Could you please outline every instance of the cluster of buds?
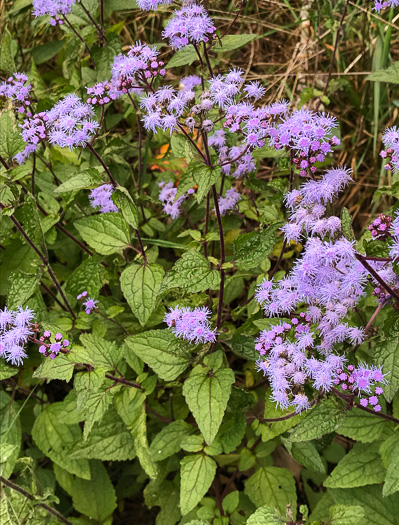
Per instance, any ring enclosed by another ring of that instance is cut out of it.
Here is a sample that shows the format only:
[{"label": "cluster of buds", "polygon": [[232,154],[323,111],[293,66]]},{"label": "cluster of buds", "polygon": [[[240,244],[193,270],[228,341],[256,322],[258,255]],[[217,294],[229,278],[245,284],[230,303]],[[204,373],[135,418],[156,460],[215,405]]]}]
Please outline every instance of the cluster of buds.
[{"label": "cluster of buds", "polygon": [[[326,154],[330,152],[332,147],[340,145],[340,139],[334,135],[328,142],[312,141],[311,152],[299,151],[299,155],[292,160],[294,164],[299,172],[299,176],[304,177],[313,176],[317,171],[316,163],[325,161]],[[287,146],[286,149],[291,151],[291,146]]]},{"label": "cluster of buds", "polygon": [[397,166],[399,159],[399,157],[394,149],[390,147],[389,146],[386,150],[382,150],[380,153],[381,158],[385,161],[384,169],[387,171],[391,170]]},{"label": "cluster of buds", "polygon": [[379,367],[369,367],[366,365],[361,365],[356,368],[352,365],[347,365],[346,370],[342,369],[336,369],[337,376],[334,381],[335,385],[341,388],[344,393],[348,392],[353,393],[360,397],[360,405],[363,407],[371,406],[375,412],[381,411],[381,407],[378,396],[383,395],[383,388],[380,386],[376,386],[376,383],[386,384],[387,382],[384,375]]},{"label": "cluster of buds", "polygon": [[77,300],[81,300],[87,297],[86,301],[84,303],[83,301],[83,306],[85,309],[86,314],[90,315],[94,309],[95,311],[98,307],[97,308],[98,301],[88,297],[88,293],[87,291],[83,291],[82,293],[77,296]]},{"label": "cluster of buds", "polygon": [[91,87],[86,87],[87,94],[91,96],[87,99],[87,103],[93,105],[93,106],[97,105],[102,106],[108,103],[117,99],[121,94],[118,90],[112,78],[111,80],[98,83]]},{"label": "cluster of buds", "polygon": [[368,229],[371,233],[373,239],[377,239],[385,241],[390,235],[389,231],[391,227],[392,221],[392,217],[382,214],[380,214],[368,227]]},{"label": "cluster of buds", "polygon": [[39,339],[40,343],[39,352],[50,359],[54,359],[60,353],[58,352],[67,353],[70,343],[68,339],[63,339],[63,335],[60,333],[56,333],[54,337],[54,341],[51,343],[52,335],[50,331],[46,330],[43,334]]},{"label": "cluster of buds", "polygon": [[22,114],[26,113],[29,118],[33,115],[30,110],[31,102],[31,98],[30,94],[32,87],[30,83],[28,83],[28,77],[22,73],[15,73],[5,81],[0,84],[0,96],[4,96],[11,99],[14,107],[18,113]]}]

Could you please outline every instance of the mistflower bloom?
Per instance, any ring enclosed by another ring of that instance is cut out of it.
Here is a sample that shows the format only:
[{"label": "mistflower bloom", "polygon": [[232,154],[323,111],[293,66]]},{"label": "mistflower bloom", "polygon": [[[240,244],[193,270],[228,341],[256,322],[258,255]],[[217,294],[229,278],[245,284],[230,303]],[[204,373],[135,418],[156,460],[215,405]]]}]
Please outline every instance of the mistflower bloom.
[{"label": "mistflower bloom", "polygon": [[118,212],[117,206],[113,203],[112,199],[112,195],[114,191],[114,187],[110,184],[105,184],[92,190],[91,191],[89,197],[91,206],[94,208],[100,208],[100,213],[114,213]]},{"label": "mistflower bloom", "polygon": [[393,170],[396,174],[399,170],[399,131],[397,127],[392,127],[386,129],[383,134],[382,139],[385,149],[380,152],[380,156],[384,159],[385,164],[384,169],[387,170]]},{"label": "mistflower bloom", "polygon": [[63,22],[60,18],[60,16],[70,14],[72,10],[73,5],[75,5],[78,0],[33,0],[33,15],[36,17],[47,15],[51,16],[50,21],[50,25],[62,24]]},{"label": "mistflower bloom", "polygon": [[31,100],[30,95],[32,87],[28,81],[28,77],[24,74],[20,73],[15,73],[5,81],[0,83],[0,95],[11,99],[13,104],[19,113],[22,114],[26,112],[30,113]]},{"label": "mistflower bloom", "polygon": [[169,39],[170,46],[174,49],[179,49],[186,46],[191,43],[207,42],[211,38],[213,38],[216,32],[216,28],[212,20],[204,7],[195,3],[190,3],[190,5],[182,7],[179,11],[175,11],[173,17],[168,23],[162,34],[164,38]]},{"label": "mistflower bloom", "polygon": [[22,131],[20,133],[26,145],[23,151],[15,155],[15,158],[19,164],[23,164],[31,154],[37,150],[40,144],[48,140],[48,134],[46,126],[48,119],[46,112],[41,112],[24,119],[23,123],[19,124]]},{"label": "mistflower bloom", "polygon": [[179,218],[180,213],[182,204],[186,198],[190,195],[194,193],[194,189],[190,189],[185,193],[177,199],[175,200],[177,189],[172,182],[164,183],[166,182],[159,182],[160,192],[158,198],[163,204],[163,211],[167,214],[173,219]]},{"label": "mistflower bloom", "polygon": [[206,307],[196,308],[192,309],[188,308],[182,308],[178,306],[169,311],[164,317],[164,321],[176,336],[194,343],[204,343],[215,342],[217,333],[216,331],[211,329],[209,319],[211,315],[211,311]]},{"label": "mistflower bloom", "polygon": [[374,6],[373,9],[378,12],[379,12],[384,9],[389,8],[393,8],[398,7],[399,3],[398,0],[389,0],[385,1],[375,0]]},{"label": "mistflower bloom", "polygon": [[31,324],[35,314],[32,310],[28,308],[18,307],[17,311],[11,311],[6,308],[0,311],[0,354],[5,360],[13,365],[19,366],[23,364],[23,360],[27,357],[24,346],[28,341],[28,337],[32,335]]},{"label": "mistflower bloom", "polygon": [[84,148],[93,137],[99,125],[98,121],[93,120],[94,112],[92,107],[88,104],[83,103],[78,96],[71,94],[61,100],[50,110],[46,112],[47,121],[46,125],[48,132],[48,136],[50,144],[55,144],[61,147],[66,147],[73,149],[80,146]]},{"label": "mistflower bloom", "polygon": [[86,87],[86,91],[89,96],[87,103],[94,106],[96,105],[103,106],[108,103],[115,100],[120,97],[123,93],[119,91],[114,79],[112,78],[107,81],[100,82],[91,87]]},{"label": "mistflower bloom", "polygon": [[220,197],[218,201],[220,213],[221,215],[225,215],[227,211],[234,209],[236,205],[241,198],[241,195],[233,188],[232,188],[228,190],[227,189],[225,197]]},{"label": "mistflower bloom", "polygon": [[55,359],[59,352],[66,353],[68,352],[68,348],[70,344],[69,340],[63,338],[62,333],[56,333],[54,337],[54,341],[51,341],[51,331],[46,330],[40,338],[40,345],[38,351],[43,355],[51,359]]},{"label": "mistflower bloom", "polygon": [[140,9],[146,11],[152,10],[156,10],[160,5],[169,5],[174,1],[172,0],[137,0],[137,4]]},{"label": "mistflower bloom", "polygon": [[83,304],[83,306],[85,307],[85,311],[89,316],[93,310],[97,309],[97,307],[98,301],[91,298],[88,298]]},{"label": "mistflower bloom", "polygon": [[245,85],[244,88],[245,93],[247,98],[250,98],[255,100],[259,100],[263,96],[266,91],[266,88],[261,85],[260,83],[255,81],[256,82],[251,82]]}]

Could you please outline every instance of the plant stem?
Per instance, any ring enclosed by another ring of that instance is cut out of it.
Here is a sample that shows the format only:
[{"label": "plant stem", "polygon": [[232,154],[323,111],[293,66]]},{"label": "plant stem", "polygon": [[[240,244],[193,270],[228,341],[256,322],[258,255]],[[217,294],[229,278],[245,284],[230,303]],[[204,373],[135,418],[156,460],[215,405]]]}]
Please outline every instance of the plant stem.
[{"label": "plant stem", "polygon": [[[2,483],[6,486],[22,495],[29,500],[35,502],[37,501],[35,497],[25,490],[19,486],[13,483],[12,481],[8,480],[2,476],[0,476],[0,483]],[[62,523],[66,525],[72,525],[74,524],[55,509],[46,504],[42,503],[35,503],[35,506],[40,507],[47,511],[50,515],[51,514]]]},{"label": "plant stem", "polygon": [[364,258],[361,254],[355,252],[355,256],[359,261],[381,286],[397,301],[399,301],[399,295],[386,283]]},{"label": "plant stem", "polygon": [[93,18],[90,13],[84,5],[82,0],[80,0],[80,5],[97,31],[98,32],[98,36],[102,43],[107,43],[107,41],[106,36],[104,32],[104,28],[99,26]]},{"label": "plant stem", "polygon": [[[215,206],[216,215],[219,232],[220,246],[220,274],[221,282],[220,280],[219,299],[216,326],[216,330],[219,330],[221,325],[223,306],[224,287],[225,275],[225,271],[222,267],[225,262],[225,256],[224,235],[223,228],[219,206],[218,201],[218,197],[216,187],[214,184],[212,187],[213,198]],[[213,344],[216,346],[216,343]]]},{"label": "plant stem", "polygon": [[3,165],[6,170],[10,169],[9,168],[8,164],[7,163],[3,157],[1,155],[0,157],[0,161],[2,165]]},{"label": "plant stem", "polygon": [[138,230],[135,230],[136,235],[138,240],[141,253],[144,259],[144,263],[147,265],[148,263],[147,256],[146,256],[144,248],[140,234]]},{"label": "plant stem", "polygon": [[31,179],[31,187],[32,195],[34,195],[35,185],[35,180],[36,162],[36,155],[34,151],[33,156],[32,166]]},{"label": "plant stem", "polygon": [[77,32],[73,26],[69,21],[65,15],[62,15],[64,19],[67,24],[75,34],[81,41],[84,44],[85,48],[89,55],[91,55],[90,50],[87,44],[81,35]]},{"label": "plant stem", "polygon": [[100,163],[101,164],[110,180],[111,184],[115,187],[119,186],[118,185],[118,184],[112,175],[109,169],[102,159],[101,157],[95,150],[91,144],[86,145],[88,148],[93,154]]},{"label": "plant stem", "polygon": [[396,418],[387,414],[382,413],[380,412],[376,412],[373,410],[366,407],[364,407],[358,403],[355,403],[354,406],[362,410],[382,418],[393,422],[397,424],[399,424],[399,419]]}]

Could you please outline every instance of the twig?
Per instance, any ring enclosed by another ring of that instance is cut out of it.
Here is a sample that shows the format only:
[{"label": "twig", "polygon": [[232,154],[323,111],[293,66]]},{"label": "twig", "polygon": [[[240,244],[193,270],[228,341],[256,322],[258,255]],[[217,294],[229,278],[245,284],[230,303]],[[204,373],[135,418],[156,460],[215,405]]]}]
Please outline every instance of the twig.
[{"label": "twig", "polygon": [[100,163],[101,164],[110,180],[111,184],[115,187],[119,186],[118,185],[118,184],[112,175],[109,169],[101,157],[95,150],[91,144],[87,144],[87,147],[93,154]]},{"label": "twig", "polygon": [[73,26],[69,21],[65,15],[62,15],[64,19],[67,24],[78,38],[79,38],[84,45],[89,55],[91,55],[90,49],[89,48],[86,42],[81,35],[77,32]]}]

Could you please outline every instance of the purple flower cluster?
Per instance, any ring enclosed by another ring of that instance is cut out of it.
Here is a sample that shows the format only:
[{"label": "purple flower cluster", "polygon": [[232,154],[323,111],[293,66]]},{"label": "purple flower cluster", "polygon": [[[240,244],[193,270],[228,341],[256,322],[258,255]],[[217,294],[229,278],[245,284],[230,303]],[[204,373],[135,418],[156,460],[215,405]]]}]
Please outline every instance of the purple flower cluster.
[{"label": "purple flower cluster", "polygon": [[110,79],[112,80],[100,82],[91,87],[86,87],[86,93],[91,96],[87,99],[87,103],[96,106],[103,106],[111,101],[115,100],[121,96],[121,92],[118,90],[114,79]]},{"label": "purple flower cluster", "polygon": [[60,15],[66,15],[71,13],[73,5],[75,5],[78,0],[33,0],[33,15],[36,17],[47,15],[51,16],[50,20],[50,24],[54,26],[58,23],[58,24],[62,24],[64,22],[60,19]]},{"label": "purple flower cluster", "polygon": [[165,183],[160,181],[159,186],[161,189],[158,198],[163,204],[163,210],[166,214],[170,215],[173,220],[179,217],[181,210],[181,206],[185,199],[190,195],[194,194],[194,189],[190,189],[184,194],[175,200],[177,189],[172,182]]},{"label": "purple flower cluster", "polygon": [[58,146],[73,149],[80,146],[85,147],[94,135],[96,130],[99,126],[99,123],[93,119],[94,113],[91,106],[82,102],[77,95],[71,94],[61,100],[50,110],[46,112],[47,120],[46,124],[48,131],[49,142]]},{"label": "purple flower cluster", "polygon": [[136,41],[136,45],[131,46],[127,54],[122,53],[115,57],[112,69],[112,78],[110,82],[113,92],[118,91],[121,95],[129,93],[139,93],[144,89],[148,89],[157,75],[165,76],[166,72],[164,68],[164,62],[158,59],[159,51],[154,47],[149,46]]},{"label": "purple flower cluster", "polygon": [[386,1],[374,0],[375,1],[374,10],[379,12],[384,9],[389,8],[394,8],[399,6],[399,0],[390,0]]},{"label": "purple flower cluster", "polygon": [[112,200],[112,196],[114,189],[111,184],[108,183],[91,190],[89,197],[91,206],[94,208],[100,208],[100,213],[115,213],[119,211],[117,207]]},{"label": "purple flower cluster", "polygon": [[232,188],[228,190],[227,189],[225,197],[220,197],[218,201],[220,213],[221,215],[225,215],[227,211],[234,209],[241,198],[241,194],[237,192],[234,188]]},{"label": "purple flower cluster", "polygon": [[137,0],[137,4],[140,9],[146,11],[152,10],[156,10],[160,5],[169,5],[174,1],[172,0]]},{"label": "purple flower cluster", "polygon": [[22,130],[21,135],[26,145],[23,151],[15,155],[15,158],[19,164],[23,164],[30,155],[38,149],[40,143],[45,142],[48,138],[46,123],[48,119],[46,112],[40,112],[24,119],[23,123],[19,125]]},{"label": "purple flower cluster", "polygon": [[202,41],[207,43],[210,38],[214,38],[216,32],[216,28],[212,20],[203,6],[190,2],[190,5],[184,6],[178,11],[175,11],[173,17],[168,23],[162,34],[163,38],[168,38],[170,44],[173,49],[180,49],[191,43],[196,44]]},{"label": "purple flower cluster", "polygon": [[27,307],[25,309],[18,307],[17,311],[11,311],[6,308],[0,311],[0,354],[5,360],[13,365],[19,366],[23,364],[23,360],[27,357],[24,347],[28,341],[28,337],[34,333],[31,329],[31,324],[35,314],[32,310]]},{"label": "purple flower cluster", "polygon": [[316,162],[323,162],[327,154],[332,151],[332,147],[340,145],[340,140],[334,135],[332,135],[333,129],[337,127],[338,123],[335,117],[330,116],[323,113],[316,113],[306,108],[294,111],[289,117],[284,118],[282,122],[268,128],[267,133],[269,140],[269,145],[278,150],[285,148],[291,150],[295,156],[293,161],[302,177],[311,176],[317,172]]},{"label": "purple flower cluster", "polygon": [[196,344],[214,342],[216,339],[216,331],[211,329],[209,321],[211,314],[210,310],[206,307],[196,308],[192,309],[188,308],[181,308],[178,306],[169,311],[165,316],[164,321],[177,337],[184,339]]},{"label": "purple flower cluster", "polygon": [[396,174],[399,170],[399,132],[397,127],[392,127],[386,129],[383,134],[382,138],[385,148],[380,153],[381,158],[383,158],[386,163],[384,166],[384,170],[393,170]]},{"label": "purple flower cluster", "polygon": [[39,352],[43,355],[50,358],[50,359],[54,359],[58,355],[60,351],[66,354],[66,349],[69,347],[70,343],[68,339],[64,339],[62,333],[56,333],[54,337],[54,341],[51,343],[51,331],[45,330],[43,334],[38,341],[40,341]]},{"label": "purple flower cluster", "polygon": [[19,73],[15,73],[5,81],[0,83],[0,95],[11,99],[13,104],[19,113],[23,115],[26,111],[28,117],[31,117],[30,105],[31,107],[31,93],[32,85],[28,82],[28,78],[25,74]]},{"label": "purple flower cluster", "polygon": [[395,214],[395,215],[394,219],[392,223],[391,233],[392,237],[392,242],[390,250],[390,255],[396,262],[399,257],[399,214],[398,210]]},{"label": "purple flower cluster", "polygon": [[390,230],[392,222],[392,218],[384,214],[380,214],[368,227],[368,228],[372,235],[373,239],[386,240],[390,235]]},{"label": "purple flower cluster", "polygon": [[379,402],[378,396],[383,394],[383,388],[375,384],[389,384],[385,378],[385,374],[382,373],[381,367],[371,366],[364,364],[360,364],[356,369],[353,365],[349,365],[344,369],[337,369],[334,384],[340,387],[344,393],[349,391],[361,396],[360,405],[364,407],[371,406],[375,412],[381,411],[381,406]]},{"label": "purple flower cluster", "polygon": [[327,204],[332,202],[333,198],[345,187],[351,182],[351,169],[342,168],[328,169],[320,180],[309,180],[298,189],[295,189],[286,194],[285,201],[290,209],[291,213],[287,224],[281,229],[284,231],[286,240],[299,242],[303,236],[304,232],[312,235],[317,234],[323,237],[328,234],[333,236],[337,233],[341,232],[341,221],[337,216],[324,217]]},{"label": "purple flower cluster", "polygon": [[88,297],[88,293],[87,291],[83,291],[82,293],[77,296],[77,300],[79,300],[83,299],[87,297],[86,301],[83,304],[86,314],[90,315],[92,311],[97,309],[98,307],[97,308],[98,301]]}]

